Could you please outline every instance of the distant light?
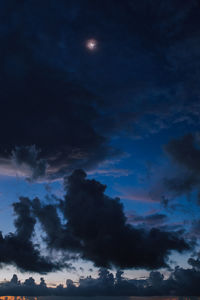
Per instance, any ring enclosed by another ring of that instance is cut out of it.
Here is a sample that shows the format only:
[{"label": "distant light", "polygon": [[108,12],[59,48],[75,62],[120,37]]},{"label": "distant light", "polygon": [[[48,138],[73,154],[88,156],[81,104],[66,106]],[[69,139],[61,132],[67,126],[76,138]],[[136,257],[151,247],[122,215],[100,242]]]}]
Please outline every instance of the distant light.
[{"label": "distant light", "polygon": [[86,46],[90,51],[93,51],[97,49],[97,41],[94,39],[89,39],[88,41],[87,39]]}]

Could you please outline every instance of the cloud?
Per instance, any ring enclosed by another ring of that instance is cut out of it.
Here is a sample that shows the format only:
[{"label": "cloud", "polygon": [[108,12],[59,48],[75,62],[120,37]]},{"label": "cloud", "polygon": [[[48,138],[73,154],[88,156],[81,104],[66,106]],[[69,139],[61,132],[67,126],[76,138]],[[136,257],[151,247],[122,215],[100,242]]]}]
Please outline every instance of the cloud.
[{"label": "cloud", "polygon": [[127,215],[128,222],[134,225],[136,225],[144,227],[146,226],[150,228],[155,227],[159,227],[165,224],[166,223],[168,218],[167,217],[165,214],[156,213],[154,214],[150,214],[146,216],[136,215],[138,214],[136,214],[131,213]]},{"label": "cloud", "polygon": [[175,176],[171,176],[171,178],[165,178],[165,183],[168,190],[174,192],[175,195],[180,196],[178,195],[188,194],[196,190],[200,191],[200,157],[199,142],[198,135],[188,134],[180,138],[171,140],[165,147],[165,150],[172,160],[173,163],[177,164],[178,168]]},{"label": "cloud", "polygon": [[60,200],[60,209],[64,216],[64,223],[61,223],[57,210],[59,205],[42,205],[39,199],[34,199],[32,203],[33,211],[46,234],[46,241],[49,247],[59,250],[71,251],[79,254],[81,258],[94,262],[96,266],[103,267],[138,268],[154,269],[167,266],[167,259],[171,250],[176,250],[180,252],[190,249],[189,244],[177,233],[167,232],[152,228],[151,230],[139,229],[127,223],[122,204],[118,198],[111,198],[104,194],[106,186],[94,180],[90,180],[86,178],[86,173],[81,170],[75,170],[65,181],[66,193],[65,200]]},{"label": "cloud", "polygon": [[[14,223],[16,231],[4,236],[1,233],[0,240],[0,263],[9,264],[13,264],[22,271],[34,272],[44,274],[66,268],[72,268],[71,261],[80,258],[93,262],[97,267],[118,268],[128,269],[134,268],[157,269],[163,267],[168,267],[168,257],[173,249],[179,252],[190,250],[190,243],[183,239],[181,231],[173,232],[154,228],[165,219],[165,215],[151,215],[143,218],[143,226],[138,227],[129,223],[124,213],[123,206],[119,198],[111,198],[105,194],[106,186],[95,180],[87,179],[87,174],[81,169],[75,171],[69,176],[65,178],[64,185],[66,192],[64,199],[55,198],[54,203],[48,204],[43,204],[38,197],[32,200],[25,197],[20,197],[18,202],[13,203],[13,207],[16,217]],[[35,226],[37,221],[41,224],[43,244],[46,248],[46,255],[42,254],[41,248],[34,241]],[[59,259],[55,259],[53,253],[59,253]]]},{"label": "cloud", "polygon": [[200,269],[200,259],[198,258],[199,259],[190,258],[188,261],[188,262],[194,269],[199,271]]},{"label": "cloud", "polygon": [[15,296],[16,295],[17,296],[20,294],[34,296],[42,295],[46,295],[50,293],[51,289],[48,289],[45,282],[43,278],[40,279],[40,283],[38,284],[36,284],[34,279],[31,277],[30,277],[23,282],[23,283],[19,281],[17,276],[18,275],[14,274],[10,281],[6,282],[7,283],[0,284],[0,294],[3,295],[8,295],[10,290],[10,293]]},{"label": "cloud", "polygon": [[143,187],[118,187],[118,189],[122,198],[136,201],[138,200],[142,202],[159,202],[166,208],[183,210],[188,211],[188,208],[184,208],[184,203],[176,203],[175,201],[178,197],[185,196],[195,204],[199,204],[200,186],[200,160],[199,137],[199,132],[193,132],[173,139],[163,146],[165,156],[159,163],[154,165],[150,170],[147,170],[147,177],[142,181]]},{"label": "cloud", "polygon": [[[117,186],[117,191],[119,192],[120,198],[125,199],[136,201],[144,202],[145,203],[152,202],[156,202],[160,201],[160,197],[156,196],[149,191],[147,190],[149,189],[134,187],[125,187]],[[156,191],[159,193],[159,190]]]},{"label": "cloud", "polygon": [[190,269],[185,269],[177,267],[171,271],[168,278],[164,278],[163,274],[157,271],[152,271],[146,279],[140,279],[136,278],[132,279],[125,277],[123,271],[119,270],[114,274],[104,268],[99,269],[98,277],[94,278],[90,276],[85,277],[81,277],[76,285],[71,279],[66,279],[66,286],[60,284],[54,288],[48,287],[43,277],[40,279],[40,283],[36,284],[34,279],[30,277],[23,282],[20,282],[17,276],[13,275],[12,279],[8,282],[0,283],[0,295],[11,295],[16,296],[20,295],[35,296],[144,296],[177,296],[175,295],[184,296],[194,296],[194,299],[199,295],[200,291],[199,285],[200,273],[199,269],[192,268]]},{"label": "cloud", "polygon": [[200,169],[200,151],[197,146],[199,142],[197,138],[193,135],[192,134],[188,134],[179,139],[175,139],[170,141],[166,146],[165,148],[167,152],[172,158],[175,162],[183,166],[187,169],[198,173]]},{"label": "cloud", "polygon": [[191,226],[190,232],[191,236],[198,238],[200,237],[200,221],[198,218],[197,220],[193,220]]},{"label": "cloud", "polygon": [[27,198],[21,197],[18,202],[13,204],[14,211],[16,215],[16,218],[14,223],[16,228],[16,233],[11,233],[3,237],[2,232],[0,235],[0,263],[9,264],[13,264],[19,269],[23,272],[24,271],[35,272],[45,274],[51,271],[61,270],[63,267],[67,267],[67,264],[62,264],[62,265],[58,262],[52,262],[50,258],[41,255],[39,247],[32,242],[33,232],[34,234],[34,228],[36,221],[30,210],[30,200]]},{"label": "cloud", "polygon": [[16,164],[16,166],[23,169],[23,167],[26,168],[30,169],[30,175],[29,180],[35,180],[46,175],[47,163],[45,160],[38,157],[40,152],[36,147],[37,146],[33,145],[31,146],[24,146],[16,147],[12,152],[12,158],[11,156],[12,162]]}]

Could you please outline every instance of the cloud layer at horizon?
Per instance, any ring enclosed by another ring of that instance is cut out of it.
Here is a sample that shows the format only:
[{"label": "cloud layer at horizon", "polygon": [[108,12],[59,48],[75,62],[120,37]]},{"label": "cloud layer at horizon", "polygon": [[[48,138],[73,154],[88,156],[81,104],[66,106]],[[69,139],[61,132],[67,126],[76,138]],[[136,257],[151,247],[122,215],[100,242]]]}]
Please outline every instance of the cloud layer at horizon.
[{"label": "cloud layer at horizon", "polygon": [[[17,275],[14,274],[11,280],[0,284],[0,295],[4,295],[8,294],[11,295],[44,296],[123,296],[141,296],[145,297],[150,296],[177,296],[175,295],[183,296],[187,295],[194,296],[198,296],[200,292],[199,284],[200,274],[199,265],[190,269],[176,268],[171,272],[167,279],[163,277],[163,274],[157,271],[152,271],[147,279],[129,279],[124,276],[122,271],[116,271],[115,276],[108,270],[103,268],[99,269],[98,275],[97,279],[90,276],[84,278],[80,278],[76,284],[70,279],[66,279],[66,285],[61,284],[53,288],[46,285],[44,278],[40,278],[40,283],[36,284],[34,279],[30,277],[23,282],[18,279]],[[197,300],[197,297],[193,298]]]}]

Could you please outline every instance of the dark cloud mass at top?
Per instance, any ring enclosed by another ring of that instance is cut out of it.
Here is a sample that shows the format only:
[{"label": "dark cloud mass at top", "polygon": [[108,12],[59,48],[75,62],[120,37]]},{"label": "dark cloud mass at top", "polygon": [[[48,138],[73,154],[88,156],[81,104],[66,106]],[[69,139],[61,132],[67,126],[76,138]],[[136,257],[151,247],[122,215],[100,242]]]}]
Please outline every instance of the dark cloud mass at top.
[{"label": "dark cloud mass at top", "polygon": [[[134,1],[130,0],[115,2],[117,1],[20,1],[13,0],[9,1],[1,1],[0,39],[1,43],[0,56],[0,84],[1,112],[0,116],[1,134],[0,158],[10,160],[13,152],[21,153],[19,167],[24,164],[30,166],[24,151],[28,147],[37,147],[39,164],[31,164],[30,180],[45,176],[45,170],[49,178],[58,178],[76,168],[92,169],[104,160],[119,154],[110,144],[110,139],[114,136],[128,131],[130,135],[141,136],[156,132],[176,122],[198,122],[199,70],[198,62],[199,36],[198,16],[199,2],[195,0],[189,1]],[[89,54],[84,42],[90,37],[98,39],[98,50]]]},{"label": "dark cloud mass at top", "polygon": [[[8,159],[12,153],[14,158],[18,165],[23,164],[30,166],[33,173],[32,178],[36,177],[44,176],[45,170],[45,159],[50,167],[50,174],[57,174],[56,177],[62,176],[65,172],[76,165],[85,167],[94,164],[115,152],[107,145],[106,139],[93,128],[92,123],[98,117],[98,113],[95,108],[97,96],[81,85],[79,81],[72,78],[67,70],[65,72],[43,60],[41,61],[34,51],[34,47],[39,41],[38,31],[35,37],[30,33],[24,32],[20,25],[1,37],[2,46],[0,53],[1,81],[1,93],[0,95],[2,102],[1,125],[6,124],[6,130],[1,131],[1,156]],[[33,159],[33,146],[39,153],[37,164],[35,156]],[[23,3],[15,8],[23,9]],[[12,19],[12,11],[10,16]]]}]

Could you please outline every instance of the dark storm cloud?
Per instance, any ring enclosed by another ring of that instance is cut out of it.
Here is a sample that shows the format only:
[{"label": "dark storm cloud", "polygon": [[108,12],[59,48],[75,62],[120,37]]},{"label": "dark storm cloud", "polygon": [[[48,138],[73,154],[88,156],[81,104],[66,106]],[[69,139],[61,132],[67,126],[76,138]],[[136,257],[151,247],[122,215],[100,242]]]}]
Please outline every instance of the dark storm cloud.
[{"label": "dark storm cloud", "polygon": [[187,194],[197,189],[200,193],[200,157],[199,140],[198,135],[189,134],[180,138],[171,140],[165,147],[166,152],[171,158],[173,162],[177,164],[178,168],[178,172],[176,172],[174,177],[164,179],[168,189],[172,191],[177,195]]},{"label": "dark storm cloud", "polygon": [[16,228],[16,233],[11,233],[3,237],[2,232],[0,235],[0,263],[9,264],[13,264],[17,267],[22,271],[37,272],[43,274],[47,273],[51,271],[56,271],[68,265],[66,264],[61,264],[56,262],[52,262],[48,257],[45,257],[40,254],[40,250],[37,245],[33,244],[32,239],[35,225],[36,221],[31,212],[30,207],[30,200],[27,198],[21,197],[19,202],[13,204],[14,211],[16,215],[16,218],[14,223]]},{"label": "dark storm cloud", "polygon": [[192,222],[191,231],[191,235],[198,238],[200,237],[200,220],[195,220]]},{"label": "dark storm cloud", "polygon": [[[38,156],[35,169],[26,160],[21,162],[31,167],[34,179],[43,175],[45,170],[44,161],[48,164],[47,177],[58,178],[76,168],[94,169],[101,162],[119,153],[109,145],[111,137],[127,132],[137,137],[156,132],[174,123],[178,124],[192,122],[198,124],[199,90],[199,56],[200,50],[199,31],[199,2],[195,0],[187,1],[133,1],[129,0],[121,2],[112,1],[31,1],[1,1],[0,39],[1,43],[0,57],[1,112],[0,116],[1,134],[0,158],[10,158],[13,149],[27,149],[33,145],[42,150]],[[94,53],[89,53],[84,46],[86,39],[92,37],[97,38],[99,47]],[[39,161],[44,163],[38,166]]]},{"label": "dark storm cloud", "polygon": [[[187,213],[189,209],[184,204],[180,202],[178,197],[186,196],[187,200],[191,200],[195,204],[199,205],[200,201],[200,151],[199,144],[200,146],[199,132],[194,130],[194,133],[188,133],[182,136],[169,140],[169,142],[163,146],[166,160],[160,168],[156,166],[149,181],[149,185],[148,187],[150,198],[155,201],[159,201],[165,209],[170,209],[171,211],[178,210]],[[171,202],[176,199],[179,202]]]},{"label": "dark storm cloud", "polygon": [[[106,186],[95,180],[90,180],[86,178],[86,173],[82,170],[76,170],[69,176],[65,178],[65,184],[66,194],[64,199],[56,199],[54,204],[42,204],[38,198],[33,199],[32,201],[25,197],[20,197],[19,202],[13,203],[13,207],[16,217],[14,223],[17,232],[4,235],[0,234],[0,263],[14,265],[22,271],[34,272],[43,274],[71,267],[70,261],[80,258],[91,261],[98,267],[136,268],[155,269],[162,267],[168,267],[168,257],[173,249],[181,253],[191,249],[190,242],[186,242],[182,236],[182,232],[171,232],[154,228],[153,224],[160,223],[160,219],[165,219],[165,215],[153,215],[146,219],[149,226],[139,228],[135,227],[128,223],[123,209],[123,205],[118,198],[110,198],[105,193]],[[44,256],[38,244],[34,243],[34,230],[37,219],[41,225],[43,241],[49,256]],[[59,253],[59,259],[55,259],[52,253]]]},{"label": "dark storm cloud", "polygon": [[86,173],[81,170],[76,170],[67,178],[65,183],[67,192],[64,200],[60,202],[60,208],[64,216],[65,222],[61,224],[57,211],[56,206],[50,205],[42,205],[38,199],[33,200],[32,205],[34,214],[39,220],[46,235],[46,241],[49,247],[59,250],[71,251],[79,254],[81,258],[94,262],[96,266],[111,268],[113,266],[124,268],[142,268],[153,269],[167,266],[167,260],[171,250],[176,250],[180,252],[191,249],[188,243],[181,237],[179,233],[166,232],[153,228],[150,230],[138,229],[127,223],[122,204],[118,198],[111,198],[104,194],[106,186],[94,180],[90,180],[86,178]]},{"label": "dark storm cloud", "polygon": [[[33,213],[37,216],[38,219],[41,224],[43,229],[47,236],[45,240],[49,248],[54,248],[58,250],[60,249],[75,250],[79,251],[81,247],[81,243],[79,239],[74,236],[72,232],[69,231],[65,223],[64,227],[61,221],[57,210],[58,206],[49,204],[50,205],[43,206],[38,198],[35,198],[32,202]],[[67,220],[64,221],[67,222]]]},{"label": "dark storm cloud", "polygon": [[200,260],[198,259],[190,258],[188,261],[188,262],[194,269],[199,270],[200,270]]},{"label": "dark storm cloud", "polygon": [[26,240],[30,240],[31,237],[33,233],[35,224],[36,222],[35,218],[31,215],[30,206],[30,201],[28,198],[22,197],[18,200],[20,200],[20,202],[13,203],[13,206],[15,214],[17,217],[14,222],[14,224],[16,228],[16,235],[22,239]]},{"label": "dark storm cloud", "polygon": [[195,139],[195,136],[191,134],[188,134],[179,139],[175,139],[169,142],[169,143],[165,148],[167,152],[174,160],[176,162],[181,165],[182,165],[189,170],[198,174],[200,171],[200,150],[198,147],[199,143],[199,139]]}]

